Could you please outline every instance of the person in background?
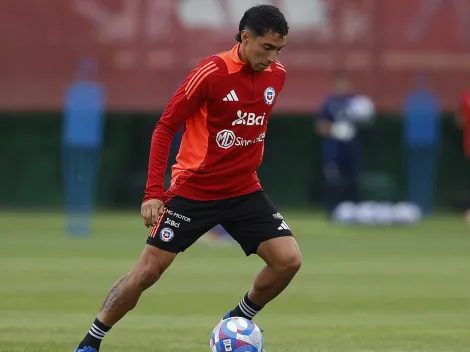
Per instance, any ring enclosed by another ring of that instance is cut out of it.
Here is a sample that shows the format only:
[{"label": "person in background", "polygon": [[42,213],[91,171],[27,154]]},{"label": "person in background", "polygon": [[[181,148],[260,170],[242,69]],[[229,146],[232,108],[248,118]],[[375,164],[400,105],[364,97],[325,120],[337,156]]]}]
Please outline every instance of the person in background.
[{"label": "person in background", "polygon": [[324,206],[327,214],[331,215],[337,205],[343,201],[358,202],[359,182],[361,163],[361,146],[356,125],[348,112],[351,101],[357,95],[353,92],[351,84],[344,71],[334,72],[333,79],[333,92],[326,98],[321,107],[317,118],[314,124],[314,130],[323,139],[322,150],[323,173],[325,182],[324,189]]},{"label": "person in background", "polygon": [[[456,116],[456,121],[458,126],[463,130],[464,136],[464,143],[463,147],[464,149],[465,155],[470,161],[470,87],[462,95],[460,99],[459,106]],[[470,207],[466,213],[466,220],[470,225]]]}]

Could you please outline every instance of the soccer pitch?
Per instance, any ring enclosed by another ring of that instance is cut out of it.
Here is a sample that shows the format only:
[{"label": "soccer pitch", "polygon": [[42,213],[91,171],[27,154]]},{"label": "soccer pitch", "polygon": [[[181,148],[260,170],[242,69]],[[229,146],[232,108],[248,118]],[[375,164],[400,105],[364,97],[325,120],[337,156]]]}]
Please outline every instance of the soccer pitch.
[{"label": "soccer pitch", "polygon": [[[267,352],[470,352],[470,231],[461,218],[446,216],[435,217],[413,227],[368,228],[335,226],[324,221],[321,216],[304,212],[287,212],[282,213],[298,238],[303,255],[303,267],[286,292],[264,309],[255,319],[264,331]],[[0,352],[71,352],[86,333],[112,284],[132,267],[144,245],[147,233],[137,211],[133,213],[103,213],[95,217],[93,237],[87,238],[71,238],[64,235],[61,216],[57,214],[0,213]],[[238,247],[211,248],[198,244],[179,257],[158,283],[144,294],[137,308],[112,329],[103,342],[101,352],[198,352],[209,352],[209,337],[213,328],[227,310],[234,307],[249,287],[254,276],[263,263],[256,257],[246,258]]]}]

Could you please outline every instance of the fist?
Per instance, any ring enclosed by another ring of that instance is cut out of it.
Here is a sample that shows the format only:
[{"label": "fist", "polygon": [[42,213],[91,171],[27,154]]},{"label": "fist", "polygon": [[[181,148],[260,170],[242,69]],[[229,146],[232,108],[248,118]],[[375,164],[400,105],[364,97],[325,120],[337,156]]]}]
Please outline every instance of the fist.
[{"label": "fist", "polygon": [[159,218],[162,214],[164,210],[164,202],[160,200],[156,199],[152,199],[143,203],[141,207],[141,216],[144,221],[145,226],[148,228],[156,224]]}]

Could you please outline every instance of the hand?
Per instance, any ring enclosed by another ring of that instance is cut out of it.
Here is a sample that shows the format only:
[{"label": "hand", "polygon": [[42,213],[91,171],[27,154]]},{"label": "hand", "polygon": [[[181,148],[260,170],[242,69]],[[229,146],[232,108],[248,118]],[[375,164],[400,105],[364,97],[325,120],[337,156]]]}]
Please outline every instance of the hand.
[{"label": "hand", "polygon": [[164,210],[164,202],[158,199],[152,199],[143,203],[141,207],[141,216],[144,221],[145,226],[148,228],[156,224],[159,218],[162,214]]}]

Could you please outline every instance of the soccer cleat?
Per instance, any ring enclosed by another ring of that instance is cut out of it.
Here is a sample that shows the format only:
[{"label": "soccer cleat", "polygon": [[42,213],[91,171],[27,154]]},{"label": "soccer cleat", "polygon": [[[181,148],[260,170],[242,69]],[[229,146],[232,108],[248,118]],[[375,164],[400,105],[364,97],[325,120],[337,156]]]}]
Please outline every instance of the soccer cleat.
[{"label": "soccer cleat", "polygon": [[224,320],[230,318],[230,315],[231,311],[229,311],[223,316],[222,320]]},{"label": "soccer cleat", "polygon": [[89,346],[86,346],[82,348],[77,347],[74,352],[98,352],[98,350]]}]

